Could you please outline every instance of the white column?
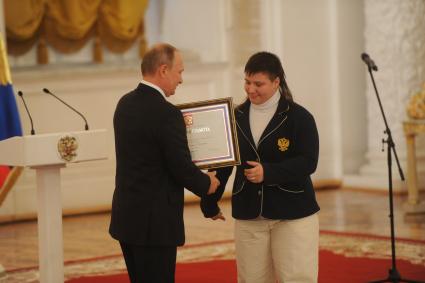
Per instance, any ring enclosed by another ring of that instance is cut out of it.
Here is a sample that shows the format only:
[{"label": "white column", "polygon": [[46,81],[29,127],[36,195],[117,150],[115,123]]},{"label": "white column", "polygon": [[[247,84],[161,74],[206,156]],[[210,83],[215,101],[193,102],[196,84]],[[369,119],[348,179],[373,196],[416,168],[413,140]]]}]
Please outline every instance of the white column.
[{"label": "white column", "polygon": [[261,27],[260,35],[261,39],[261,46],[262,50],[268,51],[274,53],[282,59],[283,53],[282,45],[283,41],[282,20],[281,22],[282,0],[266,0],[261,2],[259,6],[261,10],[261,18],[259,23]]},{"label": "white column", "polygon": [[40,276],[39,281],[42,283],[57,283],[64,282],[63,259],[63,243],[62,220],[61,190],[60,169],[64,165],[46,166],[36,167],[37,183],[38,215],[39,261],[39,268]]},{"label": "white column", "polygon": [[[405,175],[407,175],[406,156],[406,143],[403,131],[402,123],[406,118],[406,107],[409,96],[425,82],[425,0],[365,0],[365,50],[375,62],[379,69],[374,75],[385,113]],[[388,174],[386,153],[381,152],[382,144],[381,140],[387,136],[383,133],[385,128],[373,87],[365,66],[365,76],[367,76],[367,128],[368,132],[366,163],[360,169],[360,174],[343,179],[346,186],[388,190]],[[417,144],[419,167],[418,175],[423,177],[419,182],[424,186],[425,176],[425,164],[424,139]],[[401,181],[393,158],[393,185],[395,191],[405,190],[406,184]]]},{"label": "white column", "polygon": [[329,31],[329,56],[330,86],[329,90],[331,98],[329,102],[333,123],[334,130],[333,131],[333,139],[334,145],[333,149],[334,161],[332,164],[332,170],[336,176],[342,176],[343,171],[342,156],[342,151],[341,122],[342,116],[339,110],[341,106],[340,92],[341,86],[340,72],[341,73],[339,62],[340,53],[339,44],[340,36],[339,38],[338,6],[338,0],[328,0],[328,7],[329,21],[328,25]]}]

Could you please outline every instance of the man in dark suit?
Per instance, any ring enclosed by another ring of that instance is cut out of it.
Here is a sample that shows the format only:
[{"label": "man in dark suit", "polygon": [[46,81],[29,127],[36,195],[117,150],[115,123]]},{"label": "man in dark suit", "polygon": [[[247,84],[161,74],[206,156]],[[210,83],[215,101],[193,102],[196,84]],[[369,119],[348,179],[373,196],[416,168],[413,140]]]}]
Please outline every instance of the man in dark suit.
[{"label": "man in dark suit", "polygon": [[149,50],[145,55],[141,66],[143,79],[136,89],[123,96],[118,103],[114,116],[115,145],[116,153],[116,184],[112,204],[111,221],[109,231],[112,237],[120,242],[131,283],[168,283],[174,281],[177,246],[183,245],[185,240],[183,219],[184,187],[201,197],[214,193],[220,183],[213,173],[203,174],[192,162],[188,146],[183,116],[179,109],[167,101],[166,97],[173,95],[178,84],[182,83],[183,64],[180,52],[170,44],[158,44]]}]

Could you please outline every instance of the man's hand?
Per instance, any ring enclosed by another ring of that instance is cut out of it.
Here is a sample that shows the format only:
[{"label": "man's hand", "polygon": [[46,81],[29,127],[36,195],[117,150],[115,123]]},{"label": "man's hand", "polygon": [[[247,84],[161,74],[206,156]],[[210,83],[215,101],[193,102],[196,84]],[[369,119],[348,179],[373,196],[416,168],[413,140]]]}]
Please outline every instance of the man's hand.
[{"label": "man's hand", "polygon": [[211,219],[215,221],[216,220],[220,219],[220,220],[224,221],[226,220],[221,211],[215,216],[211,217]]},{"label": "man's hand", "polygon": [[210,185],[209,189],[207,193],[209,195],[215,193],[215,192],[220,184],[220,181],[215,177],[216,173],[215,171],[211,171],[213,172],[209,172],[205,173],[210,177]]},{"label": "man's hand", "polygon": [[252,168],[244,170],[244,174],[249,181],[253,183],[259,183],[263,182],[264,178],[264,171],[262,166],[260,163],[253,161],[247,161],[247,164],[253,166]]}]

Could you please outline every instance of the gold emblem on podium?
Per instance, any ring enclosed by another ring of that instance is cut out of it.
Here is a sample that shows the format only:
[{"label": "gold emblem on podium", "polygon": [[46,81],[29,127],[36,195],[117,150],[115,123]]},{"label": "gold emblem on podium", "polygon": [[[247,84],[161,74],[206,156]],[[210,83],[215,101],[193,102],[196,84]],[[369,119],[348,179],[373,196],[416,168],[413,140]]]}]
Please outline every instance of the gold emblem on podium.
[{"label": "gold emblem on podium", "polygon": [[60,154],[60,158],[66,162],[70,162],[75,159],[76,155],[77,157],[78,142],[76,138],[72,136],[67,135],[60,138],[58,142],[58,153]]}]

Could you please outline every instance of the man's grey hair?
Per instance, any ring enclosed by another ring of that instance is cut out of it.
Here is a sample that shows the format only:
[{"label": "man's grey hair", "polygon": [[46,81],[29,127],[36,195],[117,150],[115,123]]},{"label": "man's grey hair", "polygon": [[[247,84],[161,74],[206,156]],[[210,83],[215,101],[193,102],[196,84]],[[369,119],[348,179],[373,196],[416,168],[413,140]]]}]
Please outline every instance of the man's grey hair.
[{"label": "man's grey hair", "polygon": [[142,75],[154,75],[157,70],[160,66],[166,64],[170,69],[173,66],[174,56],[177,49],[173,46],[169,44],[165,43],[160,43],[155,45],[147,51],[142,60],[141,67]]}]

